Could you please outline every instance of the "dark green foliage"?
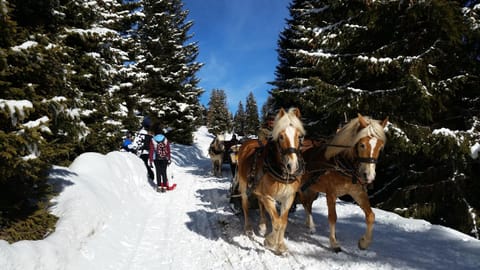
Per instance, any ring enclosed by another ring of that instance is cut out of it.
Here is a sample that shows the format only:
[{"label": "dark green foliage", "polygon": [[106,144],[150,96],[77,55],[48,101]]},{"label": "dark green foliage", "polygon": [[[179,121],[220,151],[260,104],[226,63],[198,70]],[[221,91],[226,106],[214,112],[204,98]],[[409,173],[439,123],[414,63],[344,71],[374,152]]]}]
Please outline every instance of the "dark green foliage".
[{"label": "dark green foliage", "polygon": [[239,101],[238,107],[234,116],[233,121],[233,132],[241,136],[245,136],[246,116],[246,114],[243,105],[241,101]]},{"label": "dark green foliage", "polygon": [[20,214],[16,213],[14,216],[0,215],[0,239],[6,240],[10,243],[26,239],[31,240],[40,240],[46,237],[50,233],[52,232],[58,219],[57,217],[49,213],[48,209],[41,205],[36,207],[32,207],[31,211],[25,211],[25,213]]},{"label": "dark green foliage", "polygon": [[257,135],[258,131],[260,127],[260,123],[257,103],[254,96],[252,92],[251,91],[247,97],[246,102],[245,112],[246,118],[245,125],[244,129],[245,135]]},{"label": "dark green foliage", "polygon": [[408,214],[452,227],[475,236],[471,211],[478,212],[479,197],[470,191],[480,189],[478,162],[471,157],[470,148],[480,138],[478,97],[480,93],[479,60],[480,53],[479,18],[474,10],[462,9],[462,1],[376,1],[368,6],[361,1],[306,1],[294,0],[290,8],[291,17],[288,21],[288,27],[281,33],[279,41],[279,63],[272,93],[276,107],[300,106],[310,136],[330,136],[345,117],[349,119],[360,113],[381,119],[388,116],[392,125],[388,126],[389,139],[377,170],[377,178],[371,201],[386,209],[408,208]]},{"label": "dark green foliage", "polygon": [[198,45],[194,43],[186,43],[190,37],[187,32],[192,27],[192,22],[186,22],[187,11],[182,10],[183,5],[180,0],[168,1],[156,1],[146,0],[144,4],[145,17],[140,27],[140,36],[142,40],[141,48],[144,53],[144,60],[141,64],[142,70],[149,74],[141,93],[144,99],[151,101],[142,105],[144,109],[151,115],[161,118],[164,127],[170,130],[167,135],[171,141],[190,145],[193,141],[193,132],[196,128],[201,118],[202,109],[197,98],[204,91],[197,87],[198,81],[195,75],[202,65],[195,61],[198,51]]},{"label": "dark green foliage", "polygon": [[231,115],[227,107],[227,98],[224,90],[220,89],[213,89],[211,93],[210,100],[208,104],[209,106],[207,112],[207,127],[210,133],[218,135],[230,131],[232,127],[232,122]]},{"label": "dark green foliage", "polygon": [[[154,50],[160,58],[147,58],[153,48],[151,40],[142,40],[136,27],[143,18],[137,11],[141,2],[107,1],[88,2],[60,0],[48,0],[30,1],[11,0],[0,2],[0,173],[0,237],[13,241],[24,239],[42,239],[54,226],[55,218],[48,213],[48,198],[53,195],[46,178],[52,164],[66,166],[82,152],[89,151],[104,153],[120,149],[121,137],[126,129],[135,131],[140,127],[141,113],[149,114],[160,119],[170,131],[167,135],[173,141],[190,144],[193,140],[192,133],[201,117],[202,110],[197,98],[203,91],[196,86],[198,80],[194,74],[202,65],[194,61],[198,50],[195,43],[183,45],[189,37],[186,33],[191,26],[191,22],[184,23],[186,12],[179,1],[164,2],[149,14],[162,13],[174,15],[166,17],[165,24],[149,28],[149,32],[162,37],[163,50]],[[145,74],[146,67],[139,64],[154,65],[159,64],[166,72]],[[160,77],[165,79],[159,92],[150,91]],[[153,1],[146,1],[146,10],[152,11]],[[140,99],[152,101],[141,105]]]}]

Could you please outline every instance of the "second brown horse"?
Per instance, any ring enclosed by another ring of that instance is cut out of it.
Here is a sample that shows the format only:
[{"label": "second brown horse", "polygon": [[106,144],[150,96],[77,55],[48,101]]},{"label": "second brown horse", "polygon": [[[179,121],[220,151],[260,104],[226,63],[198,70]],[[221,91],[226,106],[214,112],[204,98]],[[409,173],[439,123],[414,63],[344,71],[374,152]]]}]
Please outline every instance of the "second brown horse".
[{"label": "second brown horse", "polygon": [[365,187],[374,181],[376,174],[375,170],[379,154],[386,142],[384,128],[388,122],[388,118],[382,121],[372,119],[359,114],[357,118],[353,119],[337,132],[333,139],[329,142],[319,143],[309,143],[310,148],[304,151],[303,156],[307,165],[306,172],[302,178],[303,185],[299,192],[299,197],[305,209],[307,217],[306,223],[312,233],[315,229],[312,216],[312,205],[319,192],[325,193],[328,207],[328,218],[330,229],[330,247],[337,252],[342,250],[336,239],[335,226],[337,218],[336,209],[336,201],[338,197],[348,194],[354,199],[365,213],[366,231],[357,244],[360,249],[367,249],[372,240],[373,225],[375,216],[371,208],[367,192]]}]

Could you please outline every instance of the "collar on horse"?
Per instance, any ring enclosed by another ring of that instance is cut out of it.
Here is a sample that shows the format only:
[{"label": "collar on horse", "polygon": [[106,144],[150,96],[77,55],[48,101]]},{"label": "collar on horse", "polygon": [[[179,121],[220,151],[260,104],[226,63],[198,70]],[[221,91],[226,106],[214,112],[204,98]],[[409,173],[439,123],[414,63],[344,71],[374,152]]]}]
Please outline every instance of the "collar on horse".
[{"label": "collar on horse", "polygon": [[[274,159],[279,147],[273,140],[269,139],[265,145],[259,140],[259,147],[257,147],[255,151],[249,178],[249,190],[252,190],[257,184],[263,174],[268,173],[272,175],[276,181],[283,183],[290,183],[296,181],[298,177],[304,173],[305,168],[305,164],[302,156],[299,149],[291,148],[279,153],[284,154],[293,153],[291,152],[297,153],[297,157],[299,161],[299,169],[293,174],[289,174],[283,164],[278,164]],[[259,171],[260,174],[257,174],[257,160],[258,158],[262,159],[263,165],[263,170]]]},{"label": "collar on horse", "polygon": [[[332,160],[324,163],[325,168],[319,170],[309,171],[312,175],[307,181],[301,188],[302,192],[309,188],[308,187],[316,182],[319,176],[323,174],[328,170],[334,170],[347,177],[351,177],[353,185],[358,183],[364,186],[366,185],[365,180],[364,182],[363,177],[358,174],[358,167],[360,163],[377,163],[379,159],[373,158],[369,158],[357,157],[352,160],[340,155],[335,156]],[[324,147],[331,147],[350,148],[351,146],[344,145],[330,144],[325,144]]]},{"label": "collar on horse", "polygon": [[209,149],[210,151],[216,155],[223,153],[224,151],[216,149],[214,145],[212,143]]},{"label": "collar on horse", "polygon": [[[266,147],[268,150],[264,156],[264,169],[273,176],[279,182],[285,183],[289,183],[298,180],[298,177],[302,175],[305,169],[305,164],[299,148],[293,148],[281,149],[278,143],[270,139],[267,143]],[[277,162],[275,159],[278,154],[282,156],[292,153],[296,153],[299,164],[298,169],[292,174],[289,173],[284,163],[282,162]]]}]

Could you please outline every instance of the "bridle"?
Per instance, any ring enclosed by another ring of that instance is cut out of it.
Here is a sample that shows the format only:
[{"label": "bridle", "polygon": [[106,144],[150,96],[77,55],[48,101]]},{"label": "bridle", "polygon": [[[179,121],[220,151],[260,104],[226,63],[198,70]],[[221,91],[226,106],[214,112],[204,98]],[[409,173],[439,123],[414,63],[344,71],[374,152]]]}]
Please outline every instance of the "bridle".
[{"label": "bridle", "polygon": [[[358,152],[359,151],[355,151],[355,156],[353,161],[351,162],[345,159],[342,159],[337,156],[334,157],[334,165],[335,163],[334,169],[339,172],[343,174],[352,178],[352,183],[356,184],[358,182],[363,185],[366,185],[365,181],[361,180],[363,179],[358,173],[358,169],[361,163],[374,164],[378,164],[378,158],[370,157],[359,157]],[[326,144],[326,146],[334,147],[347,148],[352,148],[352,146],[332,144]],[[353,149],[357,149],[357,144],[353,145]]]},{"label": "bridle", "polygon": [[[269,151],[267,155],[265,155],[264,160],[264,166],[268,171],[271,174],[275,177],[277,181],[284,183],[289,183],[297,180],[299,176],[303,175],[305,168],[305,163],[301,151],[301,140],[296,148],[294,147],[282,148],[279,142],[270,139],[267,143],[267,147],[274,146],[275,151]],[[288,172],[284,163],[285,159],[284,157],[290,154],[296,154],[299,165],[297,170],[292,174]],[[275,166],[273,161],[275,153],[279,153],[281,156],[281,166]]]}]

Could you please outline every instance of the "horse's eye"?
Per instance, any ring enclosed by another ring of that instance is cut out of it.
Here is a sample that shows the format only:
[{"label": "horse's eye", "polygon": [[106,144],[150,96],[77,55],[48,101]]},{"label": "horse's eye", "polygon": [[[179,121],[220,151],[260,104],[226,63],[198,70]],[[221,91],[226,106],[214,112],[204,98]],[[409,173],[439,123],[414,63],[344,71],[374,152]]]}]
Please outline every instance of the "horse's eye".
[{"label": "horse's eye", "polygon": [[280,134],[279,136],[279,140],[283,140],[284,138],[283,134]]},{"label": "horse's eye", "polygon": [[359,148],[364,149],[366,148],[364,147],[366,147],[364,143],[360,143],[359,146]]}]

